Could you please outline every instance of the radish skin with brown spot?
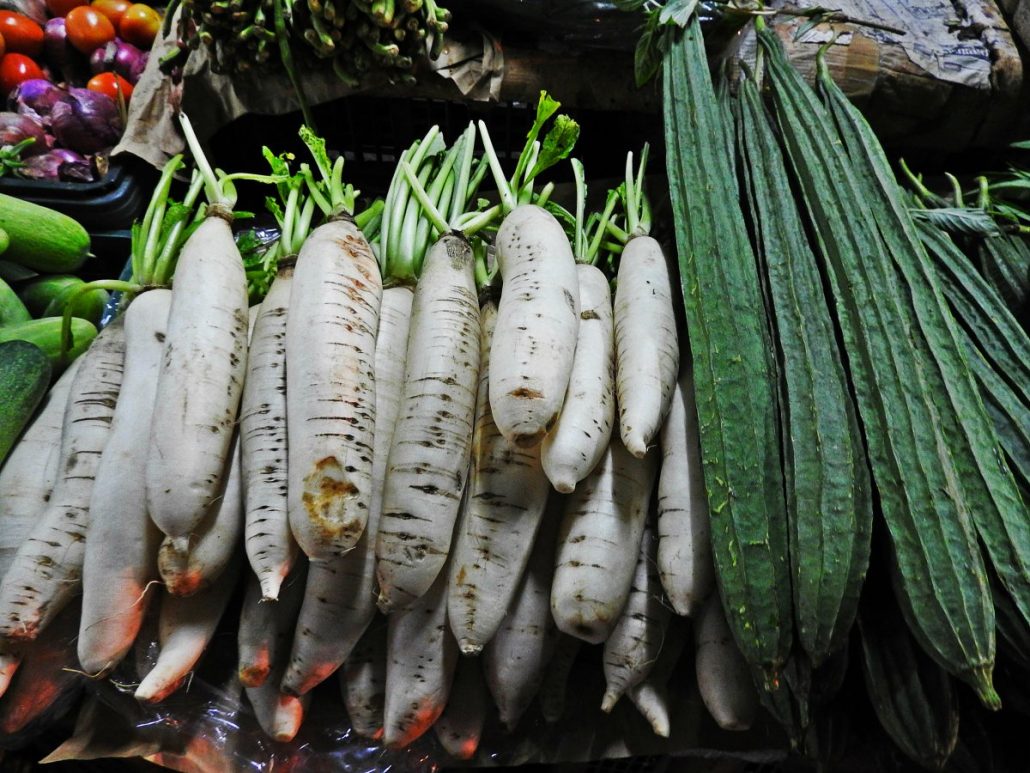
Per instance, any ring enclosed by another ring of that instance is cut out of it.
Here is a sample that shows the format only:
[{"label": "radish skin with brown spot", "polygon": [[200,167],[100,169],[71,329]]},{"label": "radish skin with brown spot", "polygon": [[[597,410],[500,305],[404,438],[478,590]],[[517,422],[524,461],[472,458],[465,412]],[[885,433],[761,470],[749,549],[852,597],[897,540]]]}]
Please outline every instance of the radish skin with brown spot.
[{"label": "radish skin with brown spot", "polygon": [[158,623],[160,648],[156,662],[140,683],[135,692],[136,699],[143,703],[160,703],[178,689],[203,655],[227,606],[239,577],[242,560],[238,556],[226,570],[218,582],[205,592],[185,598],[166,594],[162,597]]},{"label": "radish skin with brown spot", "polygon": [[577,266],[581,308],[577,342],[569,386],[556,426],[543,440],[541,457],[544,470],[555,489],[562,493],[568,493],[596,467],[610,441],[615,415],[615,356],[612,302],[607,278],[594,265],[582,264]]},{"label": "radish skin with brown spot", "polygon": [[[303,597],[307,567],[307,559],[301,559],[281,585],[280,598],[273,603],[264,598],[259,580],[252,574],[248,576],[246,592],[241,610],[237,636],[239,666],[238,677],[244,687],[260,687],[267,681],[275,663],[280,663],[288,656],[290,640]],[[275,680],[277,693],[279,680]]]},{"label": "radish skin with brown spot", "polygon": [[177,596],[191,596],[208,588],[217,581],[241,547],[244,525],[239,441],[236,435],[232,441],[227,462],[230,468],[223,477],[224,487],[205,518],[190,536],[188,551],[181,555],[176,549],[176,541],[165,538],[161,544],[158,556],[159,572],[168,593]]},{"label": "radish skin with brown spot", "polygon": [[282,258],[277,274],[260,306],[248,356],[248,370],[241,400],[240,419],[241,468],[245,511],[245,546],[251,568],[261,583],[263,596],[271,601],[277,599],[282,582],[289,573],[299,552],[289,527],[287,475],[286,331],[294,268]]},{"label": "radish skin with brown spot", "polygon": [[298,623],[298,632],[293,642],[291,658],[283,678],[282,690],[289,693],[305,694],[337,670],[350,654],[376,613],[375,547],[382,508],[383,485],[389,448],[400,407],[412,297],[410,289],[397,287],[385,290],[382,298],[375,358],[376,386],[376,424],[371,501],[366,529],[353,549],[346,554],[312,566]]},{"label": "radish skin with brown spot", "polygon": [[125,341],[121,317],[103,329],[85,353],[70,389],[69,401],[64,414],[58,474],[49,503],[27,538],[21,545],[0,587],[0,636],[17,641],[30,641],[36,638],[57,613],[79,592],[89,523],[89,506],[95,474],[108,436],[121,384]]},{"label": "radish skin with brown spot", "polygon": [[90,502],[91,521],[84,554],[82,611],[77,647],[81,669],[92,675],[102,676],[118,665],[132,647],[152,595],[147,585],[157,577],[155,559],[161,534],[145,511],[145,478],[146,458],[171,299],[170,290],[154,289],[135,298],[124,314],[125,338],[124,376],[107,443],[97,469]]},{"label": "radish skin with brown spot", "polygon": [[480,315],[474,276],[474,256],[466,239],[450,233],[437,241],[427,254],[413,300],[403,396],[390,450],[383,497],[383,510],[376,543],[376,573],[379,586],[378,607],[385,613],[408,606],[428,592],[442,571],[451,547],[452,537],[469,466],[480,359]]},{"label": "radish skin with brown spot", "polygon": [[374,364],[375,343],[383,285],[375,256],[359,229],[349,220],[333,220],[313,230],[301,248],[295,268],[286,330],[288,458],[288,516],[292,534],[305,554],[314,562],[325,562],[352,549],[365,530],[371,498],[376,399]]},{"label": "radish skin with brown spot", "polygon": [[382,738],[384,727],[384,710],[386,683],[387,623],[385,618],[379,617],[371,623],[339,672],[339,678],[345,703],[352,726],[359,736],[377,741]]},{"label": "radish skin with brown spot", "polygon": [[556,423],[569,385],[577,342],[580,308],[577,270],[571,247],[562,227],[549,212],[535,205],[523,205],[515,208],[502,222],[495,239],[497,262],[503,282],[494,345],[496,354],[492,360],[490,374],[490,401],[494,419],[503,435],[517,446],[530,447],[537,445]]},{"label": "radish skin with brown spot", "polygon": [[635,456],[642,458],[657,437],[668,412],[679,369],[679,346],[673,300],[673,283],[670,268],[659,243],[650,236],[637,236],[628,242],[620,258],[614,307],[616,354],[616,389],[619,408],[620,434],[626,448]]},{"label": "radish skin with brown spot", "polygon": [[478,749],[487,713],[488,695],[480,660],[472,658],[463,658],[458,661],[455,676],[447,706],[434,725],[435,734],[447,753],[458,760],[471,760]]},{"label": "radish skin with brown spot", "polygon": [[695,659],[697,682],[702,700],[709,713],[723,730],[744,731],[752,726],[758,710],[758,699],[748,666],[737,646],[727,624],[718,594],[713,593],[704,605],[695,629],[696,654]]},{"label": "radish skin with brown spot", "polygon": [[489,300],[481,309],[482,331],[480,341],[482,354],[470,477],[453,549],[448,596],[448,616],[451,628],[463,654],[477,654],[496,633],[519,587],[548,498],[550,486],[541,466],[539,448],[523,449],[510,443],[498,430],[490,412],[488,385],[490,350],[497,314],[495,302]]},{"label": "radish skin with brown spot", "polygon": [[645,679],[654,665],[661,650],[672,612],[665,604],[655,563],[656,540],[652,526],[648,524],[645,528],[631,590],[614,629],[604,644],[603,666],[606,682],[606,690],[602,700],[602,711],[610,712],[624,692]]},{"label": "radish skin with brown spot", "polygon": [[[82,360],[81,357],[71,363],[45,397],[38,409],[36,416],[26,429],[0,470],[0,581],[4,577],[12,564],[18,548],[28,537],[48,503],[57,477],[64,415],[72,382]],[[20,647],[0,638],[0,698],[4,694],[21,661]]]},{"label": "radish skin with brown spot", "polygon": [[501,721],[511,733],[538,692],[545,676],[545,671],[554,652],[557,633],[550,611],[550,601],[558,518],[546,518],[534,545],[530,561],[512,605],[500,628],[483,652],[483,667],[487,685],[499,711]]},{"label": "radish skin with brown spot", "polygon": [[384,745],[393,749],[406,747],[426,732],[435,723],[447,704],[458,655],[457,645],[447,625],[446,614],[447,573],[441,572],[432,587],[409,609],[396,611],[388,617],[386,689],[384,705]]},{"label": "radish skin with brown spot", "polygon": [[247,367],[248,296],[243,263],[227,219],[210,214],[184,244],[177,261],[165,348],[159,377],[146,471],[147,510],[160,531],[177,541],[179,553],[185,551],[189,536],[197,529],[221,489]]},{"label": "radish skin with brown spot", "polygon": [[662,585],[673,608],[679,615],[694,617],[715,587],[715,574],[709,536],[710,530],[708,504],[704,486],[692,376],[689,367],[684,367],[675,390],[668,415],[660,435],[662,458],[658,481],[658,544],[657,563]]},{"label": "radish skin with brown spot", "polygon": [[650,452],[642,460],[633,456],[624,448],[619,438],[613,436],[609,447],[597,468],[568,498],[559,534],[554,579],[551,591],[551,610],[558,628],[589,643],[599,643],[608,638],[629,595],[657,468],[657,452]]}]

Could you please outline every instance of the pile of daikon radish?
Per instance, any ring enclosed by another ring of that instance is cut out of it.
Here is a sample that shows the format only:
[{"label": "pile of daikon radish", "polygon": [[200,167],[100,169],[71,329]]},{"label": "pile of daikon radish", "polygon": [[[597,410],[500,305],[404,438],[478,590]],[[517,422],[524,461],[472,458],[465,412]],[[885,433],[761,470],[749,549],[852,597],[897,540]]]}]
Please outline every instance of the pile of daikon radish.
[{"label": "pile of daikon radish", "polygon": [[[247,585],[238,627],[239,675],[262,729],[279,741],[295,737],[313,688],[337,672],[354,729],[391,747],[405,747],[433,726],[448,751],[466,759],[476,751],[488,692],[510,730],[538,695],[546,718],[557,719],[570,665],[581,643],[604,644],[605,712],[626,694],[662,736],[669,733],[667,682],[684,643],[666,636],[673,613],[693,617],[698,687],[711,714],[723,728],[747,728],[757,709],[751,679],[726,626],[714,583],[690,373],[677,331],[675,270],[653,238],[643,184],[647,150],[599,212],[586,216],[583,166],[573,159],[577,196],[574,214],[549,201],[553,185],[533,189],[538,174],[569,155],[579,128],[563,114],[539,137],[559,106],[546,95],[512,177],[506,177],[484,126],[471,126],[448,148],[435,128],[402,155],[387,197],[355,216],[356,194],[317,138],[301,130],[315,161],[291,172],[291,158],[268,155],[277,195],[269,201],[283,234],[266,258],[276,274],[261,305],[248,309],[247,275],[231,229],[236,179],[211,169],[183,121],[198,168],[185,203],[166,205],[171,165],[134,240],[134,268],[178,252],[172,290],[141,279],[121,287],[132,302],[64,374],[1,472],[0,694],[21,690],[16,670],[62,613],[80,616],[70,666],[97,680],[109,676],[133,648],[149,605],[157,605],[160,653],[134,689],[140,702],[159,703],[183,685],[201,658],[241,578]],[[487,173],[498,187],[494,203],[476,195]],[[191,214],[202,186],[209,203]]]}]

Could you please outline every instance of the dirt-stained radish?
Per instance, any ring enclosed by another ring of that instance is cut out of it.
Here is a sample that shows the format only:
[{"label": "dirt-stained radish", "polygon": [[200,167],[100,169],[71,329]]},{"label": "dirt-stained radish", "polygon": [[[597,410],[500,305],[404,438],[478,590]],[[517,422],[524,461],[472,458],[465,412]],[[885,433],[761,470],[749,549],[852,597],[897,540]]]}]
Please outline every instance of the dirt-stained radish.
[{"label": "dirt-stained radish", "polygon": [[387,620],[378,616],[370,625],[339,673],[340,685],[352,727],[359,736],[373,740],[380,740],[383,734],[386,682]]},{"label": "dirt-stained radish", "polygon": [[384,745],[393,749],[406,747],[430,729],[443,711],[447,703],[458,656],[457,645],[447,625],[446,614],[447,573],[441,572],[432,587],[411,608],[396,611],[388,616],[386,690],[384,705]]},{"label": "dirt-stained radish", "polygon": [[376,549],[379,608],[384,612],[405,607],[426,594],[439,575],[447,559],[469,465],[480,358],[480,315],[474,276],[474,256],[468,241],[458,234],[446,234],[428,251],[413,299],[402,402],[390,449]]},{"label": "dirt-stained radish", "polygon": [[567,394],[556,427],[543,439],[541,456],[544,469],[555,490],[567,494],[596,467],[608,445],[614,423],[615,405],[615,354],[612,304],[608,281],[599,269],[590,264],[581,264],[577,266],[580,296],[580,317],[575,355]]},{"label": "dirt-stained radish", "polygon": [[208,513],[188,539],[188,547],[185,553],[178,553],[177,541],[167,538],[162,541],[158,555],[158,568],[168,593],[178,596],[189,596],[201,592],[215,583],[242,547],[244,524],[239,442],[238,436],[233,438],[227,461],[229,469],[223,477],[223,487]]},{"label": "dirt-stained radish", "polygon": [[288,457],[288,504],[290,529],[304,553],[313,561],[323,562],[352,550],[366,528],[371,495],[376,398],[374,366],[375,343],[382,291],[380,269],[366,239],[350,219],[335,219],[315,229],[301,247],[295,268],[286,330]]},{"label": "dirt-stained radish", "polygon": [[677,614],[694,617],[714,589],[715,575],[709,537],[709,514],[702,470],[692,375],[689,366],[683,366],[675,389],[667,418],[660,435],[662,460],[658,481],[658,543],[657,566],[666,596]]},{"label": "dirt-stained radish", "polygon": [[157,579],[155,559],[161,535],[145,510],[145,464],[171,299],[171,291],[157,288],[135,298],[124,314],[125,354],[122,388],[112,419],[110,436],[99,463],[90,502],[91,522],[84,555],[82,612],[77,645],[80,665],[87,674],[101,676],[115,667],[131,649],[153,592],[148,585]]},{"label": "dirt-stained radish", "polygon": [[497,315],[496,304],[491,299],[482,306],[481,364],[470,474],[467,493],[455,538],[448,595],[448,620],[463,655],[478,653],[496,633],[519,587],[548,498],[550,486],[541,466],[539,448],[523,449],[512,444],[502,436],[492,418],[488,394],[490,348]]},{"label": "dirt-stained radish", "polygon": [[284,657],[288,655],[290,640],[303,597],[307,567],[307,559],[300,559],[281,585],[280,598],[272,603],[263,597],[263,591],[256,575],[248,576],[246,592],[241,610],[237,636],[238,658],[238,679],[244,687],[260,687],[268,680],[274,665],[283,661]]},{"label": "dirt-stained radish", "polygon": [[645,528],[631,590],[614,629],[604,644],[603,666],[606,682],[606,690],[602,700],[602,710],[609,713],[626,690],[641,682],[649,673],[662,649],[672,612],[666,605],[655,565],[656,542],[653,527],[650,523]]},{"label": "dirt-stained radish", "polygon": [[504,218],[495,240],[497,261],[503,282],[489,378],[491,406],[496,424],[504,436],[516,445],[530,447],[537,445],[556,423],[569,385],[577,342],[580,308],[577,270],[569,240],[558,221],[543,208],[529,204],[516,207]]},{"label": "dirt-stained radish", "polygon": [[458,760],[469,760],[474,757],[479,746],[488,708],[488,695],[480,660],[476,658],[462,658],[457,665],[455,676],[447,706],[434,725],[435,734],[447,753]]},{"label": "dirt-stained radish", "polygon": [[89,523],[89,506],[95,474],[104,448],[110,435],[110,427],[121,384],[125,343],[122,317],[102,330],[85,354],[70,388],[69,401],[64,414],[57,479],[49,501],[29,536],[21,545],[0,587],[0,637],[21,641],[32,641],[79,591]]},{"label": "dirt-stained radish", "polygon": [[554,579],[551,591],[551,608],[558,629],[591,643],[599,643],[608,638],[629,595],[657,468],[657,451],[650,452],[642,459],[633,456],[623,446],[620,439],[614,436],[598,468],[568,497],[559,535]]}]

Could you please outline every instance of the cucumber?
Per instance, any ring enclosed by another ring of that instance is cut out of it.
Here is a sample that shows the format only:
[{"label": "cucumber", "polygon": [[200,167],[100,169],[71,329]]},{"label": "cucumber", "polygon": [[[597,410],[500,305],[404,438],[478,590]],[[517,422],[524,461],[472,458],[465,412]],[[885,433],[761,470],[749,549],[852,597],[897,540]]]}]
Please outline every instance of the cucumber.
[{"label": "cucumber", "polygon": [[[1030,514],[1022,499],[1012,472],[1003,460],[994,426],[986,410],[964,348],[960,329],[951,313],[889,163],[870,126],[833,81],[824,63],[819,74],[820,86],[832,110],[857,172],[867,180],[869,202],[901,283],[914,312],[915,327],[909,329],[925,360],[924,374],[932,401],[935,434],[944,453],[939,454],[958,514],[964,510],[986,550],[986,555],[1029,625],[1030,621]],[[981,699],[990,708],[1000,708],[996,695],[981,691]],[[981,586],[978,590],[994,618],[989,590]],[[920,637],[928,632],[915,630],[916,639],[927,645]],[[993,619],[985,620],[993,639]],[[935,515],[940,521],[944,510]],[[973,675],[973,683],[982,681]]]},{"label": "cucumber", "polygon": [[91,322],[77,318],[71,319],[72,347],[64,362],[60,356],[60,338],[62,322],[62,317],[47,317],[0,328],[0,342],[19,340],[34,344],[42,350],[50,362],[55,374],[87,349],[97,334],[97,329]]},{"label": "cucumber", "polygon": [[33,317],[52,316],[58,315],[45,315],[44,312],[48,306],[66,290],[80,286],[85,282],[75,275],[60,274],[58,275],[41,275],[19,285],[18,295]]},{"label": "cucumber", "polygon": [[31,315],[14,290],[0,277],[0,327],[30,320]]},{"label": "cucumber", "polygon": [[739,83],[737,109],[738,147],[758,254],[762,262],[774,316],[783,394],[780,403],[785,469],[794,612],[798,641],[815,670],[845,644],[857,612],[859,596],[869,562],[872,525],[872,500],[865,453],[816,259],[805,234],[805,226],[793,197],[782,194],[791,188],[784,160],[753,79],[747,77]]},{"label": "cucumber", "polygon": [[36,408],[47,392],[51,375],[51,364],[45,353],[38,346],[25,341],[12,340],[0,343],[0,466],[16,442],[22,431],[31,419]]},{"label": "cucumber", "polygon": [[941,432],[942,414],[950,412],[949,427],[955,419],[946,389],[927,382],[935,369],[906,285],[893,266],[892,252],[880,230],[892,214],[882,203],[884,195],[867,170],[853,161],[834,126],[834,117],[790,63],[778,37],[766,29],[759,34],[779,126],[810,220],[824,273],[828,279],[883,516],[891,537],[896,584],[907,622],[921,644],[944,668],[972,683],[985,704],[996,708],[1000,702],[990,682],[994,659],[994,610],[966,492],[955,484],[972,463],[967,452],[956,460],[951,453],[953,438]]},{"label": "cucumber", "polygon": [[10,243],[4,254],[4,259],[38,271],[55,273],[75,271],[84,263],[90,251],[90,238],[85,229],[75,220],[54,210],[4,194],[0,194],[0,228],[6,232]]},{"label": "cucumber", "polygon": [[864,608],[858,620],[863,658],[863,671],[868,695],[881,725],[905,755],[925,768],[938,771],[944,768],[958,741],[959,719],[958,697],[947,673],[915,647],[903,620],[891,601],[877,600],[875,609]]},{"label": "cucumber", "polygon": [[[71,275],[51,275],[40,277],[25,284],[20,293],[21,298],[32,315],[37,317],[62,316],[71,295],[86,284],[82,279]],[[109,297],[104,289],[95,289],[78,296],[74,303],[73,316],[88,320],[95,325],[99,324]]]},{"label": "cucumber", "polygon": [[780,692],[781,672],[793,642],[793,621],[783,476],[781,464],[774,361],[756,263],[739,203],[728,130],[713,88],[698,19],[694,15],[664,60],[664,131],[681,280],[694,372],[705,485],[711,513],[711,540],[716,573],[727,621],[739,648],[766,692]]},{"label": "cucumber", "polygon": [[0,228],[0,254],[3,254],[7,249],[9,245],[9,237],[6,231]]}]

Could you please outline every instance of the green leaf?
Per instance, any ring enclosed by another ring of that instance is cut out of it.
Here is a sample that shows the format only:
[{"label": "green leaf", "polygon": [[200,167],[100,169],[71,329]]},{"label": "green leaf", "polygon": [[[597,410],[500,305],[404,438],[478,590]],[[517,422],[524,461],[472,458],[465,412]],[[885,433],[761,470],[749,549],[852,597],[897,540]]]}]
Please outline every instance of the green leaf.
[{"label": "green leaf", "polygon": [[545,123],[555,114],[562,104],[554,99],[545,91],[541,91],[537,107],[536,119],[533,125],[527,134],[527,138],[534,142]]},{"label": "green leaf", "polygon": [[662,8],[658,15],[659,24],[664,25],[674,24],[680,27],[686,27],[698,4],[698,0],[672,0]]},{"label": "green leaf", "polygon": [[576,232],[576,222],[574,214],[552,200],[548,200],[543,207],[555,217],[562,226],[570,240],[573,240]]},{"label": "green leaf", "polygon": [[927,222],[943,230],[953,233],[990,236],[1001,234],[1000,230],[992,218],[985,210],[974,208],[952,208],[918,209],[909,210],[913,217]]},{"label": "green leaf", "polygon": [[1010,148],[1020,150],[1030,150],[1030,140],[1011,143],[1009,146]]},{"label": "green leaf", "polygon": [[647,22],[635,49],[634,60],[635,81],[638,88],[643,86],[655,76],[660,68],[666,52],[669,46],[669,37],[666,30],[658,24],[658,14],[651,14],[648,18]]},{"label": "green leaf", "polygon": [[284,211],[277,200],[270,196],[265,198],[266,209],[274,216],[280,228],[282,228],[284,223],[285,217]]},{"label": "green leaf", "polygon": [[567,157],[574,148],[580,133],[580,125],[568,115],[563,114],[558,116],[543,141],[537,161],[527,178],[532,180],[543,171]]}]

